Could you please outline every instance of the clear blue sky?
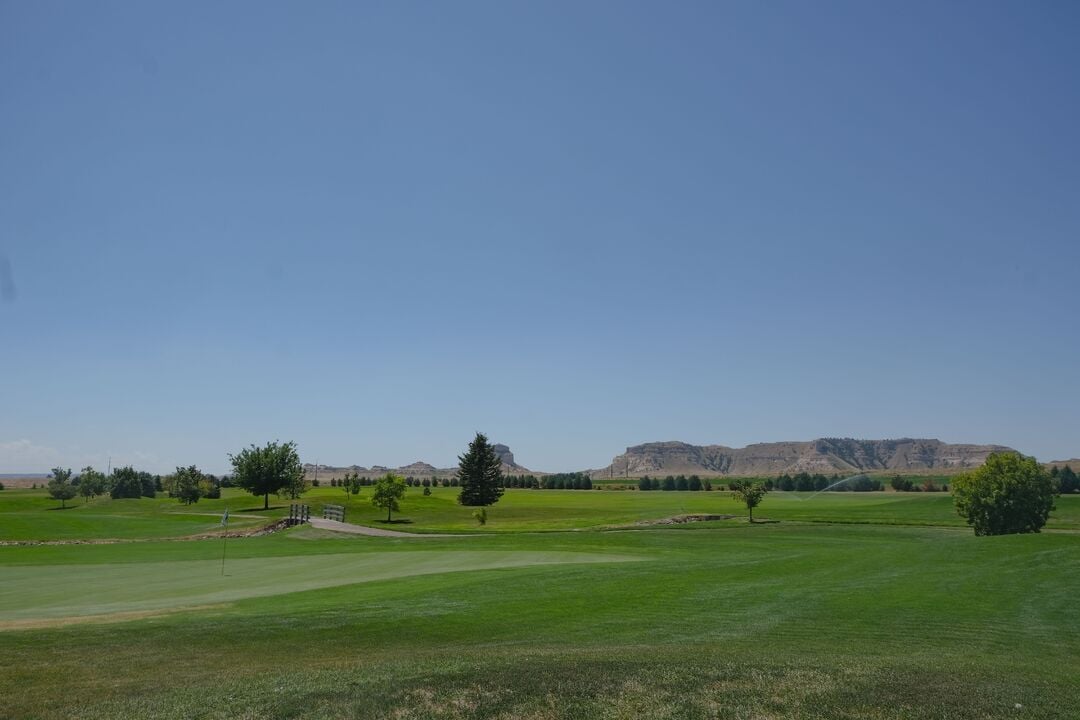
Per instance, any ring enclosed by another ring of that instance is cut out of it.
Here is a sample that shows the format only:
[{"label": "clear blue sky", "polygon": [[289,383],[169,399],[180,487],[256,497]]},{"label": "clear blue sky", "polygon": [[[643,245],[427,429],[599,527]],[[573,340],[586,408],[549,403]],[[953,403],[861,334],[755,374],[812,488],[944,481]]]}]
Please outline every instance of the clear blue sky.
[{"label": "clear blue sky", "polygon": [[159,472],[190,462],[216,473],[227,467],[226,453],[274,438],[297,441],[304,461],[396,465],[418,460],[451,466],[476,429],[510,445],[523,465],[551,471],[602,466],[629,444],[666,439],[733,445],[824,436],[919,437],[1008,444],[1044,460],[1080,455],[1080,6],[1072,2],[364,2],[0,2],[0,473],[128,462]]}]

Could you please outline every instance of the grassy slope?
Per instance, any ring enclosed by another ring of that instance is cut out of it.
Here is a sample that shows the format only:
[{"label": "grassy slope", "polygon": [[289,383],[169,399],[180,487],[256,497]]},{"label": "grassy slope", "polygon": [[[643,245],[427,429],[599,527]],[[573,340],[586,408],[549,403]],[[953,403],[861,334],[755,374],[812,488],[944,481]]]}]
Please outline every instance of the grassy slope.
[{"label": "grassy slope", "polygon": [[[1080,621],[1074,607],[1080,592],[1080,537],[1073,534],[976,538],[964,528],[782,523],[751,526],[729,522],[692,532],[658,529],[637,532],[489,533],[478,537],[409,539],[337,538],[308,529],[229,542],[228,591],[222,606],[128,622],[0,632],[0,717],[554,717],[1071,718],[1080,702],[1080,683],[1073,670],[1080,651]],[[178,604],[202,605],[220,586],[218,542],[147,542],[115,545],[67,545],[0,548],[0,613],[12,618]],[[718,493],[521,492],[508,494],[493,512],[498,523],[545,527],[514,504],[530,503],[539,515],[571,514],[571,524],[711,510],[730,502]],[[941,520],[939,496],[827,496],[823,504],[770,495],[761,515],[812,512],[815,519],[876,518],[931,523]],[[424,530],[451,527],[468,514],[440,495],[424,499],[417,494],[406,509]],[[575,559],[561,553],[584,553],[587,560],[634,556],[639,562],[532,565],[537,559]],[[139,503],[163,525],[169,504]],[[1065,519],[1075,518],[1075,498],[1063,498]],[[260,595],[275,585],[283,594]]]}]

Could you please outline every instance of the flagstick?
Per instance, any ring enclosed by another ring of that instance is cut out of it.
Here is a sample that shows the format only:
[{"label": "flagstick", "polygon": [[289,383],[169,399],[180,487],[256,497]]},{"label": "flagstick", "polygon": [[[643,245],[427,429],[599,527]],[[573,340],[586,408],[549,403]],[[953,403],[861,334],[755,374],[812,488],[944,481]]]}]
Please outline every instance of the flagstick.
[{"label": "flagstick", "polygon": [[223,550],[222,557],[221,576],[224,577],[226,551],[227,545],[228,530],[227,519],[224,523],[225,529],[223,536]]}]

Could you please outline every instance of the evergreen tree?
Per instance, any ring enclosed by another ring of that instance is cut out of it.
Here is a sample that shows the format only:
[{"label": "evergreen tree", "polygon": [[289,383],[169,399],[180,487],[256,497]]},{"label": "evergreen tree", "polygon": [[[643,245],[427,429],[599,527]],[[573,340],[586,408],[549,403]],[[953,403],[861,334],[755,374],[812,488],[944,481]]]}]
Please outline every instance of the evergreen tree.
[{"label": "evergreen tree", "polygon": [[55,499],[60,499],[62,503],[62,508],[66,508],[66,500],[74,498],[78,492],[77,486],[70,482],[72,470],[58,467],[52,469],[47,488],[51,497]]},{"label": "evergreen tree", "polygon": [[501,462],[493,449],[486,436],[478,432],[465,454],[459,457],[458,482],[461,489],[458,499],[459,504],[469,506],[486,506],[496,503],[503,493],[502,482]]},{"label": "evergreen tree", "polygon": [[1066,494],[1077,493],[1080,489],[1080,479],[1070,466],[1066,465],[1061,470],[1058,476],[1059,488],[1061,493]]}]

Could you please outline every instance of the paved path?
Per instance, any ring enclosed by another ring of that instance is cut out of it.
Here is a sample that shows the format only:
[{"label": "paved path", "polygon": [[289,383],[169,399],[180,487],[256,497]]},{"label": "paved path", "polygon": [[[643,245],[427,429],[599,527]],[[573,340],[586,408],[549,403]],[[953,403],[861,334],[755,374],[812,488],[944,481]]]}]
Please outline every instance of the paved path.
[{"label": "paved path", "polygon": [[315,517],[310,517],[310,523],[313,527],[338,532],[371,536],[384,537],[409,538],[454,537],[465,537],[465,535],[437,534],[425,533],[413,533],[363,526]]}]

